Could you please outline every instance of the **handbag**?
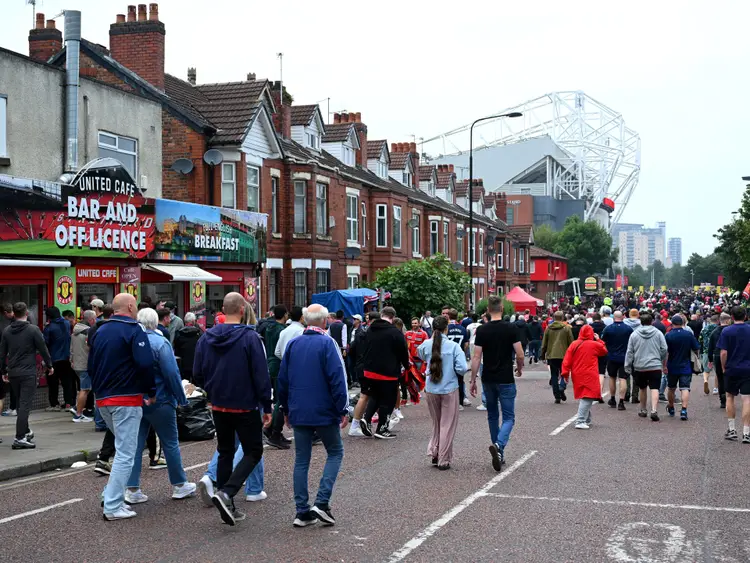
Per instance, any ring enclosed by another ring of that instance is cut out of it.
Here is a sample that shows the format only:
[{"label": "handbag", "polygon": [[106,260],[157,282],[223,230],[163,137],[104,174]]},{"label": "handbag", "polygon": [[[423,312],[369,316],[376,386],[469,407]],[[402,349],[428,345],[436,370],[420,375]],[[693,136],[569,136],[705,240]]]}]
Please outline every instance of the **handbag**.
[{"label": "handbag", "polygon": [[703,368],[701,359],[699,355],[695,350],[691,350],[691,362],[692,370],[694,374],[699,374],[703,372]]}]

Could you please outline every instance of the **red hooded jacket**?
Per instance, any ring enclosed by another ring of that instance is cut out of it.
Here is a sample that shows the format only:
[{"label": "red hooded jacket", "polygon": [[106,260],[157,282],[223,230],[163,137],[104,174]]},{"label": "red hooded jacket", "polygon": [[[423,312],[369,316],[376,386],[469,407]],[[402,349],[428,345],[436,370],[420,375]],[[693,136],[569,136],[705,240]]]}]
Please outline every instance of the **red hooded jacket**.
[{"label": "red hooded jacket", "polygon": [[601,340],[594,339],[594,332],[591,326],[587,324],[581,328],[578,340],[570,345],[565,355],[562,366],[562,374],[567,382],[572,374],[575,399],[587,398],[592,399],[601,399],[601,389],[599,379],[598,358],[608,354],[606,346]]}]

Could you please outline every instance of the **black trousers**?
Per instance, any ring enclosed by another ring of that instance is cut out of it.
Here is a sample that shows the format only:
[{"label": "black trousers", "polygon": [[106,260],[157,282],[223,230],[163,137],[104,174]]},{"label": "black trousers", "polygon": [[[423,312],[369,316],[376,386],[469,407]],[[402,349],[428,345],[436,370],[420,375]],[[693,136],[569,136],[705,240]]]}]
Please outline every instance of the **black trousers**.
[{"label": "black trousers", "polygon": [[548,359],[548,364],[550,368],[550,382],[552,386],[555,399],[559,399],[561,395],[559,387],[559,382],[563,360],[561,359]]},{"label": "black trousers", "polygon": [[76,398],[77,376],[68,360],[61,360],[53,363],[54,374],[47,376],[49,402],[52,407],[59,405],[59,385],[62,384],[65,405],[75,406],[76,402]]},{"label": "black trousers", "polygon": [[36,388],[36,375],[27,375],[18,377],[10,377],[11,392],[16,394],[18,405],[16,427],[16,439],[22,439],[30,431],[28,423],[30,413]]},{"label": "black trousers", "polygon": [[107,429],[103,440],[98,459],[101,461],[107,462],[114,457],[115,453],[115,439],[114,435],[111,430]]},{"label": "black trousers", "polygon": [[724,370],[722,369],[721,362],[714,361],[714,367],[715,371],[718,381],[718,387],[720,400],[723,405],[726,401],[726,396],[725,381]]},{"label": "black trousers", "polygon": [[0,381],[0,399],[5,399],[6,395],[9,398],[8,402],[4,408],[8,410],[17,410],[18,406],[18,398],[12,386],[9,382]]},{"label": "black trousers", "polygon": [[368,381],[369,385],[369,398],[364,417],[366,421],[371,422],[373,416],[377,409],[379,417],[378,427],[386,426],[394,408],[399,388],[399,384],[398,380],[376,380],[372,379]]},{"label": "black trousers", "polygon": [[[231,413],[214,410],[213,417],[216,430],[218,459],[217,474],[217,487],[230,497],[234,497],[262,458],[263,454],[263,426],[260,412],[256,410],[244,413]],[[232,470],[235,447],[235,436],[239,439],[244,455],[235,468]]]}]

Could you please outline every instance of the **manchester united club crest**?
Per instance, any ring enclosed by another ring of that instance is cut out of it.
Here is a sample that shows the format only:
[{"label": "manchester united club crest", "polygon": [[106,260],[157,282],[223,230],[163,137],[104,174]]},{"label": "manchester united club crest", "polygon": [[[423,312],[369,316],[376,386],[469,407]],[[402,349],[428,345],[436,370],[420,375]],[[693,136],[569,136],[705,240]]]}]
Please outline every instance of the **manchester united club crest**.
[{"label": "manchester united club crest", "polygon": [[73,281],[71,277],[67,276],[61,276],[58,280],[56,289],[58,302],[63,305],[66,305],[72,302],[73,298]]}]

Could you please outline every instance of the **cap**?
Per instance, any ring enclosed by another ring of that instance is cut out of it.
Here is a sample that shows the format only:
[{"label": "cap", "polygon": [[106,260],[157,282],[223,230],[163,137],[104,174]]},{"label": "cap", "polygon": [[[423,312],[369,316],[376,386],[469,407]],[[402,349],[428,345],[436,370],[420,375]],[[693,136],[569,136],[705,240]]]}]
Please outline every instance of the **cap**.
[{"label": "cap", "polygon": [[683,318],[679,315],[674,315],[671,320],[672,324],[677,325],[683,325]]},{"label": "cap", "polygon": [[352,317],[355,319],[360,321],[361,322],[363,320],[361,315],[360,314],[356,314]]}]

